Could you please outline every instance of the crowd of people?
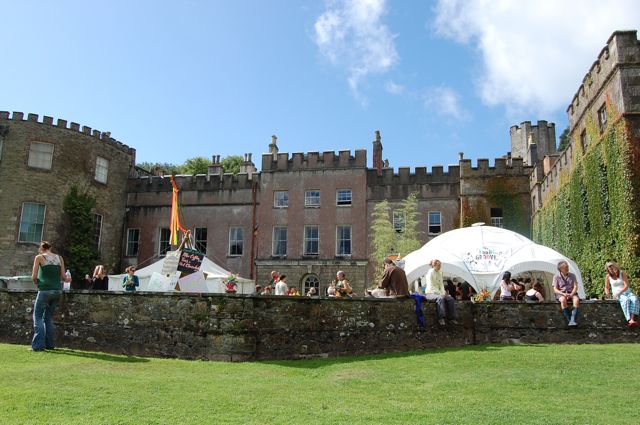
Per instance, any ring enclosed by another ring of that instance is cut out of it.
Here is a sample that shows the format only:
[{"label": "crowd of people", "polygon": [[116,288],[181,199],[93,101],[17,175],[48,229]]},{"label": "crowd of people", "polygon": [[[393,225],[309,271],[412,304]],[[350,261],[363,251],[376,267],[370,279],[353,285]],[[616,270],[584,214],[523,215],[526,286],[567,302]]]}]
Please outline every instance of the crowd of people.
[{"label": "crowd of people", "polygon": [[[62,294],[62,284],[71,282],[71,276],[65,270],[64,259],[51,251],[51,244],[43,240],[34,259],[31,278],[38,289],[33,311],[34,330],[31,349],[37,351],[54,348],[55,327],[52,318]],[[442,263],[437,259],[432,260],[423,285],[421,278],[414,282],[413,295],[435,301],[439,324],[444,326],[448,322],[455,325],[459,322],[455,300],[469,300],[475,292],[469,283],[445,280],[441,269]],[[614,262],[606,262],[604,289],[606,298],[612,298],[619,301],[628,325],[632,327],[638,326],[637,318],[640,313],[640,304],[637,297],[630,289],[627,274]],[[552,287],[555,298],[560,304],[562,313],[570,327],[576,326],[580,303],[577,278],[569,269],[569,265],[565,260],[557,264],[558,273],[553,276]],[[383,262],[384,272],[378,285],[373,289],[365,289],[364,297],[406,297],[411,295],[405,271],[387,257]],[[510,271],[502,273],[499,295],[500,301],[513,301],[540,302],[545,301],[544,290],[541,282],[528,279],[512,279]],[[270,282],[263,287],[256,284],[254,295],[302,296],[296,286],[287,286],[287,276],[272,270]],[[357,296],[344,271],[338,271],[335,279],[327,286],[326,297],[352,297]],[[102,265],[97,265],[92,276],[85,275],[86,289],[108,290],[109,282],[106,268]],[[135,267],[131,266],[126,269],[126,273],[121,284],[125,291],[132,292],[140,286]],[[304,295],[308,297],[320,297],[319,290],[311,286]]]}]

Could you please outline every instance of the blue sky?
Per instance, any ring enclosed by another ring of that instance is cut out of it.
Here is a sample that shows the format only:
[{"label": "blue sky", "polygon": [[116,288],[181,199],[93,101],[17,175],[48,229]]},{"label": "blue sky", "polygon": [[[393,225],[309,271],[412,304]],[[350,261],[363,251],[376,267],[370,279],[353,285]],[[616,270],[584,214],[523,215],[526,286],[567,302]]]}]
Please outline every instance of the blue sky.
[{"label": "blue sky", "polygon": [[558,136],[567,123],[565,110],[588,69],[614,30],[640,27],[640,5],[633,1],[535,1],[441,0],[420,2],[368,0],[101,1],[0,1],[3,16],[1,28],[2,52],[0,110],[29,112],[66,119],[106,132],[137,150],[137,161],[182,163],[188,157],[253,153],[256,164],[276,133],[281,153],[367,148],[369,164],[375,129],[382,132],[384,155],[393,167],[456,164],[460,150],[469,158],[495,158],[509,151],[509,126],[540,119],[556,122]]}]

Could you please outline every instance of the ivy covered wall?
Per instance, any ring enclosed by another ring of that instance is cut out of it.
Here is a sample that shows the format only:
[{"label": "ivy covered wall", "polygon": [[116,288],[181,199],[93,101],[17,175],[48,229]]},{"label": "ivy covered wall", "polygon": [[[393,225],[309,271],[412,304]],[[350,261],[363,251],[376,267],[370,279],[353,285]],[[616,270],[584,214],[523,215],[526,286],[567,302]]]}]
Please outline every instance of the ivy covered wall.
[{"label": "ivy covered wall", "polygon": [[609,125],[602,135],[590,116],[586,120],[587,146],[583,149],[579,135],[575,133],[573,143],[573,168],[561,174],[559,188],[555,194],[549,198],[533,218],[533,240],[551,247],[576,261],[582,273],[587,294],[601,295],[604,291],[604,265],[607,260],[617,261],[629,276],[632,287],[637,295],[640,288],[640,226],[638,222],[638,184],[633,141],[627,120],[608,106]]}]

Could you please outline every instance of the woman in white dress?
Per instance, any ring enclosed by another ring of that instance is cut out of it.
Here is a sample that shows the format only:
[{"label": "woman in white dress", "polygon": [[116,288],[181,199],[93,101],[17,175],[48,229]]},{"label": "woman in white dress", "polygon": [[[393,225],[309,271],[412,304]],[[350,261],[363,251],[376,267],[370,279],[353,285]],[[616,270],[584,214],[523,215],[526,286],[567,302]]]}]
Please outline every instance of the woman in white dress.
[{"label": "woman in white dress", "polygon": [[619,300],[622,309],[629,326],[632,327],[638,326],[638,323],[635,319],[640,312],[640,304],[635,294],[631,291],[629,287],[627,274],[620,270],[619,266],[614,262],[607,262],[605,266],[606,271],[605,284],[605,294],[608,299],[612,293],[614,299]]}]

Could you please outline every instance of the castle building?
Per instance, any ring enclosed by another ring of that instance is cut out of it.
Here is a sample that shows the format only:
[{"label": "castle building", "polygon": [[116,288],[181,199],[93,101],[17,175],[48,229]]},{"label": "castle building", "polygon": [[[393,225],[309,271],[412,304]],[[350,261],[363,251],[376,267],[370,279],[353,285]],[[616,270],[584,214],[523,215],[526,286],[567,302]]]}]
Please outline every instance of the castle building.
[{"label": "castle building", "polygon": [[[388,200],[394,219],[402,201],[415,192],[418,200],[418,238],[422,244],[446,231],[478,222],[509,228],[530,237],[532,218],[558,182],[557,169],[571,166],[572,144],[563,152],[557,152],[555,125],[546,121],[526,122],[510,128],[510,152],[490,163],[489,159],[478,159],[475,165],[461,153],[455,165],[393,169],[384,160],[381,132],[376,132],[372,145],[372,164],[368,165],[366,149],[334,152],[281,153],[273,135],[258,172],[250,153],[245,154],[239,174],[224,174],[219,156],[214,155],[206,175],[174,177],[180,190],[182,222],[192,230],[195,247],[224,268],[260,283],[267,283],[272,269],[288,276],[288,286],[297,286],[302,293],[315,286],[322,294],[339,269],[345,272],[358,292],[373,284],[374,271],[370,263],[372,214],[377,204]],[[95,237],[105,262],[113,271],[129,265],[143,266],[164,256],[171,248],[169,227],[172,187],[169,177],[145,173],[135,167],[135,151],[104,134],[60,119],[55,126],[49,116],[38,122],[37,115],[0,112],[0,196],[0,227],[6,230],[0,237],[0,275],[28,273],[37,241],[58,238],[65,189],[75,181],[86,185],[97,196]],[[634,138],[638,141],[640,114],[640,55],[635,31],[614,32],[568,109],[572,137],[584,130],[586,114],[591,113],[606,125],[602,106],[608,98],[632,123]]]},{"label": "castle building", "polygon": [[63,240],[63,199],[69,188],[73,185],[93,193],[97,200],[93,212],[94,232],[90,235],[108,270],[117,270],[120,265],[125,209],[127,179],[135,163],[135,151],[110,137],[109,133],[100,131],[58,118],[55,124],[52,117],[44,116],[40,122],[38,115],[15,112],[11,115],[7,112],[0,112],[0,230],[0,276],[23,274],[30,275],[34,257],[41,239],[51,241],[57,250],[56,242]]}]

